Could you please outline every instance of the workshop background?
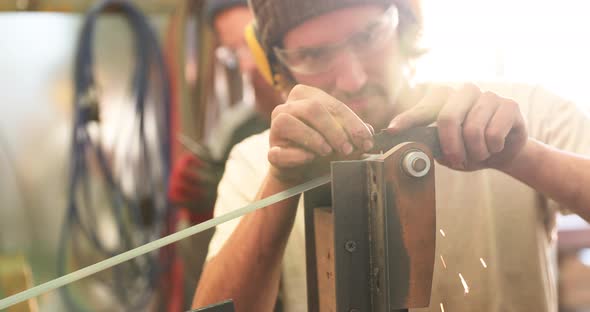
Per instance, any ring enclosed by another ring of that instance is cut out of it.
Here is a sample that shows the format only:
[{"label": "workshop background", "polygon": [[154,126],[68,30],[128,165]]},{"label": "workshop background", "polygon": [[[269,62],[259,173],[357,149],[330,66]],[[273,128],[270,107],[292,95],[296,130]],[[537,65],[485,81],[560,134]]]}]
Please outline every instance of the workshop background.
[{"label": "workshop background", "polygon": [[[96,2],[88,0],[2,0],[0,4],[0,297],[57,278],[61,260],[67,273],[105,258],[92,241],[66,245],[67,249],[59,249],[69,211],[72,162],[76,151],[72,147],[75,113],[74,66],[86,13]],[[156,79],[154,64],[149,68],[152,89],[147,94],[148,109],[140,115],[135,108],[137,97],[131,91],[136,84],[134,76],[138,54],[134,45],[139,40],[119,7],[111,7],[99,18],[92,43],[99,110],[99,125],[89,137],[100,137],[107,161],[111,166],[122,196],[139,207],[149,197],[158,204],[138,182],[149,180],[154,186],[165,185],[166,168],[184,149],[177,138],[181,136],[215,149],[214,129],[221,116],[231,111],[232,104],[251,95],[250,85],[238,79],[237,69],[216,54],[213,36],[202,18],[202,0],[137,0],[132,2],[146,17],[158,39],[168,79]],[[418,79],[447,81],[468,80],[503,80],[542,85],[590,111],[589,75],[590,71],[590,20],[587,15],[590,4],[583,0],[562,0],[558,2],[543,0],[423,0],[425,26],[424,44],[430,51],[418,63]],[[137,263],[138,273],[149,272],[150,279],[137,274],[124,274],[121,281],[116,270],[86,279],[68,288],[66,296],[55,291],[10,311],[127,311],[134,307],[141,311],[187,311],[211,233],[207,233]],[[559,220],[560,311],[590,311],[590,227],[576,216],[564,216]],[[163,213],[164,219],[136,215],[142,221],[120,218],[111,212],[112,194],[105,190],[99,164],[86,164],[92,191],[98,196],[93,214],[82,217],[106,247],[121,246],[120,227],[135,226],[140,234],[152,238],[185,226],[184,213]],[[139,118],[145,118],[145,141],[138,134]],[[154,116],[166,110],[170,112],[169,124]],[[138,298],[128,302],[117,294],[125,287],[129,297]],[[147,164],[155,166],[147,177],[142,169]],[[162,100],[166,86],[171,87],[168,99]],[[178,279],[185,287],[172,286]],[[178,261],[191,264],[177,266]],[[151,264],[160,268],[152,271]]]}]

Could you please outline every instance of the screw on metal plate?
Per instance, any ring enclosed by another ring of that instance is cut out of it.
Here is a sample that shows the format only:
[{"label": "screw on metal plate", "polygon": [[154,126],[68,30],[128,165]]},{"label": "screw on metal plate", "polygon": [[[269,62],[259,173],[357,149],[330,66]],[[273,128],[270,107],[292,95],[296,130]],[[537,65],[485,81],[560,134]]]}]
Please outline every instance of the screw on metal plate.
[{"label": "screw on metal plate", "polygon": [[345,248],[348,252],[352,252],[351,253],[356,251],[356,242],[351,240],[350,240],[345,243]]},{"label": "screw on metal plate", "polygon": [[402,161],[402,167],[405,172],[411,176],[418,178],[426,176],[430,170],[431,166],[431,162],[429,157],[423,151],[417,150],[412,150],[405,155]]}]

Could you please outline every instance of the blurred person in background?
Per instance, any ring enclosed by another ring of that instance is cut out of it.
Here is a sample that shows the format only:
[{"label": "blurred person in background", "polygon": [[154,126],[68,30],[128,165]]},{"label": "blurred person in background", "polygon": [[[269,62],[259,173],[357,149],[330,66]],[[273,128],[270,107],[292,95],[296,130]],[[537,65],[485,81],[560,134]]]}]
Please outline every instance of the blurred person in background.
[{"label": "blurred person in background", "polygon": [[[280,94],[262,78],[255,65],[243,36],[246,25],[252,20],[253,16],[248,8],[246,0],[208,0],[205,5],[205,18],[214,31],[218,45],[216,56],[222,65],[230,65],[233,73],[240,75],[243,83],[240,87],[253,91],[254,97],[244,98],[237,103],[221,103],[216,101],[212,104],[217,106],[221,111],[221,116],[215,128],[211,130],[210,139],[202,150],[203,154],[197,155],[192,152],[186,152],[180,156],[173,166],[170,179],[169,197],[172,203],[185,209],[182,214],[187,226],[200,223],[212,218],[218,183],[221,177],[230,151],[233,146],[251,135],[264,131],[270,124],[270,115],[274,107],[283,101]],[[208,241],[208,237],[195,236],[195,237],[179,244],[179,251],[184,263],[184,273],[180,274],[184,280],[185,305],[189,306],[198,277]],[[215,99],[228,98],[229,88],[220,88],[226,93]],[[227,80],[217,78],[215,83],[228,84]],[[172,283],[181,288],[178,275]],[[175,288],[170,295],[177,296],[179,291]]]},{"label": "blurred person in background", "polygon": [[250,82],[254,92],[254,107],[247,107],[227,113],[232,122],[221,121],[217,127],[218,132],[230,133],[226,141],[214,136],[213,140],[222,141],[220,156],[211,163],[211,159],[202,159],[190,152],[183,154],[174,166],[171,177],[170,190],[169,194],[172,202],[189,208],[195,208],[203,213],[196,216],[191,222],[198,223],[211,218],[216,189],[230,151],[233,146],[250,136],[268,129],[270,125],[270,115],[275,106],[283,102],[280,94],[264,80],[257,69],[252,56],[244,39],[244,31],[246,26],[253,18],[245,0],[208,0],[205,7],[207,20],[214,30],[219,46],[217,54],[229,62],[236,62],[245,81]]}]

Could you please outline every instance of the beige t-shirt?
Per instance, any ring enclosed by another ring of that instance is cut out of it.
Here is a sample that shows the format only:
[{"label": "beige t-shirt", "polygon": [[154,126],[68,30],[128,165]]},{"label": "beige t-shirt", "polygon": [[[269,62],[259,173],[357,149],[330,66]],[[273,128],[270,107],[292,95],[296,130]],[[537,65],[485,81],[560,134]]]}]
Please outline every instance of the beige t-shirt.
[{"label": "beige t-shirt", "polygon": [[[468,173],[454,171],[436,164],[437,233],[436,258],[430,308],[413,311],[496,311],[500,312],[519,311],[557,311],[555,247],[555,218],[559,207],[522,183],[498,171],[484,170]],[[492,84],[480,84],[481,88],[518,101],[527,122],[530,136],[558,148],[590,156],[590,116],[571,103],[557,97],[540,88],[522,85]],[[253,201],[269,166],[267,161],[268,131],[249,138],[236,146],[230,155],[224,176],[219,186],[215,215],[219,216]],[[281,293],[285,312],[307,311],[304,229],[303,211],[300,207],[285,253],[281,286]],[[235,220],[218,226],[210,245],[208,259],[217,254],[240,220]]]}]

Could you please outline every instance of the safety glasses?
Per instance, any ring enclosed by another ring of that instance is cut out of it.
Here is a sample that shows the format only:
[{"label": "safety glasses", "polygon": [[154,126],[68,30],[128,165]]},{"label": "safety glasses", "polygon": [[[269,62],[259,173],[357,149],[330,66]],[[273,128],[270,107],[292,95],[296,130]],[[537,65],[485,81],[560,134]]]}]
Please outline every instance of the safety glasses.
[{"label": "safety glasses", "polygon": [[294,73],[310,75],[323,73],[328,71],[333,68],[335,61],[340,53],[346,50],[353,52],[359,57],[365,57],[384,48],[391,40],[394,36],[399,24],[399,13],[397,7],[391,5],[380,18],[370,23],[362,30],[355,33],[342,42],[334,44],[315,47],[307,47],[298,49],[288,50],[274,47],[274,52],[280,62]]}]

